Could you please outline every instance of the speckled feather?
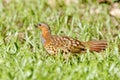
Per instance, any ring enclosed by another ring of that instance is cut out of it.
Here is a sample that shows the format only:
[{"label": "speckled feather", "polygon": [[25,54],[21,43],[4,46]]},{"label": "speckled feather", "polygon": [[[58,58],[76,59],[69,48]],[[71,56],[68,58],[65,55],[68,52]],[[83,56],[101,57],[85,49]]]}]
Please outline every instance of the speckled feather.
[{"label": "speckled feather", "polygon": [[85,50],[85,46],[79,41],[69,37],[65,36],[52,36],[51,39],[52,40],[48,43],[43,45],[46,45],[44,46],[47,51],[47,52],[57,54],[59,49],[63,52],[66,53],[70,52],[71,53],[80,53],[80,52]]}]

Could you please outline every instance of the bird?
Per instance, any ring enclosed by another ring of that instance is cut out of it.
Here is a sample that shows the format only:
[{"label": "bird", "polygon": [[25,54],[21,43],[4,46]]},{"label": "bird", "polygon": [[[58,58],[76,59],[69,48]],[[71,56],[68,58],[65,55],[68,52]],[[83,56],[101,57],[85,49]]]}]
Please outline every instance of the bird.
[{"label": "bird", "polygon": [[41,30],[41,42],[43,46],[47,52],[48,53],[51,55],[56,55],[60,52],[59,51],[62,53],[66,53],[65,54],[69,53],[74,54],[82,54],[82,53],[87,51],[88,50],[91,52],[98,52],[98,53],[106,49],[107,45],[107,41],[105,40],[96,40],[84,42],[78,40],[68,36],[62,36],[56,35],[52,35],[49,25],[45,23],[40,23],[34,26],[38,28]]}]

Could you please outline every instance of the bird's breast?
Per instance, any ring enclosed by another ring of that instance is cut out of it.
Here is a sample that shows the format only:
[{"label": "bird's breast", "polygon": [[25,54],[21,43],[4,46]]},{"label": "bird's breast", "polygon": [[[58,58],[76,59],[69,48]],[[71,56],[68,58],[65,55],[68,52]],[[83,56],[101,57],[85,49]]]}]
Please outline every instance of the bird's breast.
[{"label": "bird's breast", "polygon": [[44,45],[46,42],[45,38],[41,35],[41,43]]}]

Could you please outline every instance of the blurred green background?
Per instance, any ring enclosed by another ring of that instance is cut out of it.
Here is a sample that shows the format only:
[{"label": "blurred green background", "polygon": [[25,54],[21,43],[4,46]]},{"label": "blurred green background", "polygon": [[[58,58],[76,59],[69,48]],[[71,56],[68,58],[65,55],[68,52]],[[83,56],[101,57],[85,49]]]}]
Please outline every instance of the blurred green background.
[{"label": "blurred green background", "polygon": [[[119,49],[120,41],[120,3],[113,0],[112,1],[108,0],[104,3],[104,0],[0,0],[0,80],[120,80],[120,53]],[[64,35],[72,37],[77,39],[81,41],[98,40],[103,39],[108,41],[108,46],[106,50],[100,53],[90,53],[89,50],[86,54],[82,55],[71,56],[71,58],[67,61],[64,60],[62,55],[58,55],[57,57],[51,56],[47,54],[40,41],[40,35],[41,31],[33,26],[41,22],[48,23],[52,31],[52,34],[59,35]]]}]

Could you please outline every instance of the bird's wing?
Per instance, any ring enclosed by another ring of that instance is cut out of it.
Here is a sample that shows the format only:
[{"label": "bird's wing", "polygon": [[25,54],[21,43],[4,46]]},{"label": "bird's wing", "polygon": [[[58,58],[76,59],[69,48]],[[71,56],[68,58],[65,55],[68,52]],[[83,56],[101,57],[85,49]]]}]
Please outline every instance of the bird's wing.
[{"label": "bird's wing", "polygon": [[81,52],[81,51],[85,50],[85,46],[79,41],[70,37],[66,36],[54,36],[53,41],[55,44],[54,43],[55,46],[68,51],[68,52],[77,53]]}]

